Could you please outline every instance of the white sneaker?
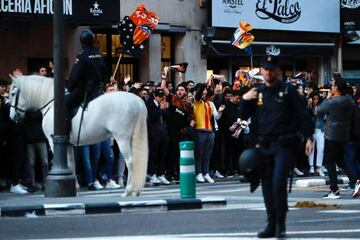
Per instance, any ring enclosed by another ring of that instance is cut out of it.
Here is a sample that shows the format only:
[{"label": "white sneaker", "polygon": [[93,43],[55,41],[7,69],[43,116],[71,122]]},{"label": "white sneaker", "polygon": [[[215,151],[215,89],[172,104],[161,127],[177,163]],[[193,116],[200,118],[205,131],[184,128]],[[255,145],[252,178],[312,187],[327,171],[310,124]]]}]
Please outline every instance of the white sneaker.
[{"label": "white sneaker", "polygon": [[320,175],[318,176],[325,177],[325,175],[322,167],[320,167],[317,169],[317,173]]},{"label": "white sneaker", "polygon": [[116,189],[120,188],[120,185],[116,184],[116,182],[114,180],[110,179],[107,183],[105,187],[107,189]]},{"label": "white sneaker", "polygon": [[20,186],[22,184],[16,184],[18,185],[13,186],[15,185],[11,185],[10,192],[17,194],[27,194],[28,192]]},{"label": "white sneaker", "polygon": [[360,180],[357,180],[356,184],[355,185],[354,191],[352,195],[353,198],[360,197]]},{"label": "white sneaker", "polygon": [[167,185],[171,184],[170,183],[163,174],[162,176],[158,177],[158,181],[159,179],[163,184]]},{"label": "white sneaker", "polygon": [[323,196],[323,199],[339,199],[340,197],[340,191],[332,192],[331,190],[329,193]]},{"label": "white sneaker", "polygon": [[96,180],[93,182],[93,185],[96,190],[100,190],[104,188],[99,182],[100,181]]},{"label": "white sneaker", "polygon": [[209,174],[207,174],[203,176],[204,180],[205,180],[209,183],[214,183],[215,181],[211,178]]},{"label": "white sneaker", "polygon": [[198,174],[197,174],[196,178],[197,182],[202,183],[206,182],[205,181],[205,179],[204,179],[202,174],[200,173]]},{"label": "white sneaker", "polygon": [[157,177],[155,174],[151,177],[150,183],[156,184],[160,184],[161,182]]},{"label": "white sneaker", "polygon": [[294,172],[299,176],[303,176],[305,174],[299,170],[300,169],[294,168]]},{"label": "white sneaker", "polygon": [[118,181],[118,185],[122,188],[126,187],[125,186],[123,177],[119,177]]},{"label": "white sneaker", "polygon": [[220,172],[216,170],[214,176],[220,179],[224,178],[224,177]]},{"label": "white sneaker", "polygon": [[315,172],[314,166],[311,166],[309,172],[310,174],[314,174]]}]

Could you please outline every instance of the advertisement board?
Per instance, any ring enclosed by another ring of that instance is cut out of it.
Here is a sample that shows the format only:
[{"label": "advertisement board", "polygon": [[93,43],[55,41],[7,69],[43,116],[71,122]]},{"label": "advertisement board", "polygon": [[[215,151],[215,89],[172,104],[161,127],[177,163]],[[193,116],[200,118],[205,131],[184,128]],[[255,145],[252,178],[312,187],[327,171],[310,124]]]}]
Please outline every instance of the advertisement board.
[{"label": "advertisement board", "polygon": [[212,26],[217,27],[235,28],[239,26],[239,21],[243,20],[251,24],[255,29],[274,30],[298,31],[340,33],[340,4],[339,0],[318,0],[314,1],[308,0],[212,0]]}]

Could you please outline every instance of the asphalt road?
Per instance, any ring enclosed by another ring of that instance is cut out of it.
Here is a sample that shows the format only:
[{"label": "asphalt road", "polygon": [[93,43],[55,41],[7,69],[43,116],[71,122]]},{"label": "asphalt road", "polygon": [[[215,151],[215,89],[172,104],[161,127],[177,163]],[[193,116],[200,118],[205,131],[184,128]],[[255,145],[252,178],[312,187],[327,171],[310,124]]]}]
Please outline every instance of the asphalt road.
[{"label": "asphalt road", "polygon": [[[228,205],[222,208],[184,211],[128,213],[96,215],[77,215],[29,218],[0,218],[0,239],[73,239],[77,238],[122,239],[225,239],[255,238],[257,231],[261,230],[265,223],[265,211],[262,201],[261,191],[257,191],[254,195],[249,193],[247,184],[229,183],[217,183],[212,185],[206,184],[198,186],[198,196],[210,196],[225,197],[228,201]],[[290,207],[297,202],[306,200],[330,204],[339,204],[340,208],[314,209],[303,209],[291,208],[287,222],[288,236],[292,238],[321,239],[330,238],[352,238],[359,239],[360,227],[360,199],[351,199],[349,191],[342,194],[343,199],[322,201],[321,196],[326,193],[327,188],[309,188],[307,189],[295,189],[289,197]],[[178,186],[163,187],[153,188],[153,195],[164,196],[178,191]],[[106,197],[103,193],[100,197]]]}]

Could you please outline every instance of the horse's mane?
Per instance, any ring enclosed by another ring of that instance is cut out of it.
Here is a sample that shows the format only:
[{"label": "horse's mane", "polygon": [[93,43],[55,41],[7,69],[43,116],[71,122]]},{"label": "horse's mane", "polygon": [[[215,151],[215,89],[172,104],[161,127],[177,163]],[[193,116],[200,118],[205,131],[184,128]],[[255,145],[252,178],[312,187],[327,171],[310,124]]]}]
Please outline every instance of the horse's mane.
[{"label": "horse's mane", "polygon": [[47,103],[53,99],[54,95],[54,80],[51,78],[44,77],[37,75],[31,75],[27,76],[23,76],[16,78],[16,83],[20,89],[22,95],[27,102],[29,108],[34,109],[38,109],[42,107]]}]

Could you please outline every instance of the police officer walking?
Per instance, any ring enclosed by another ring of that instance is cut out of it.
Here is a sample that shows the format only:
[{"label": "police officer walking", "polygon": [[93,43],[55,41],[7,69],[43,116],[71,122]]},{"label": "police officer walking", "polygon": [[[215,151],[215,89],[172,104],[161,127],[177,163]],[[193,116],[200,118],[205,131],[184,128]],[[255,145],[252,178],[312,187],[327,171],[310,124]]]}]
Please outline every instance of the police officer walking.
[{"label": "police officer walking", "polygon": [[[312,150],[312,137],[314,129],[313,123],[304,103],[298,94],[295,88],[282,81],[277,78],[278,69],[277,65],[277,61],[274,57],[268,56],[261,61],[261,73],[265,80],[264,84],[252,89],[243,95],[243,99],[241,103],[241,111],[242,119],[252,118],[252,126],[251,130],[256,138],[256,147],[264,158],[262,169],[260,176],[264,201],[267,213],[268,224],[264,230],[258,233],[258,238],[268,238],[275,237],[284,238],[286,234],[285,220],[288,209],[287,194],[287,179],[292,168],[299,139],[298,134],[300,132],[307,139],[305,152],[308,156]],[[252,185],[252,191],[256,190]]]},{"label": "police officer walking", "polygon": [[78,54],[75,60],[73,67],[71,71],[70,77],[68,85],[68,89],[69,93],[65,96],[65,101],[67,113],[67,119],[69,123],[68,130],[69,132],[71,128],[70,126],[71,120],[70,111],[81,104],[84,100],[85,95],[88,99],[94,96],[101,93],[102,88],[106,80],[106,65],[103,58],[98,50],[94,46],[94,34],[90,30],[86,30],[81,33],[80,37],[80,41],[82,46],[83,51]]}]

